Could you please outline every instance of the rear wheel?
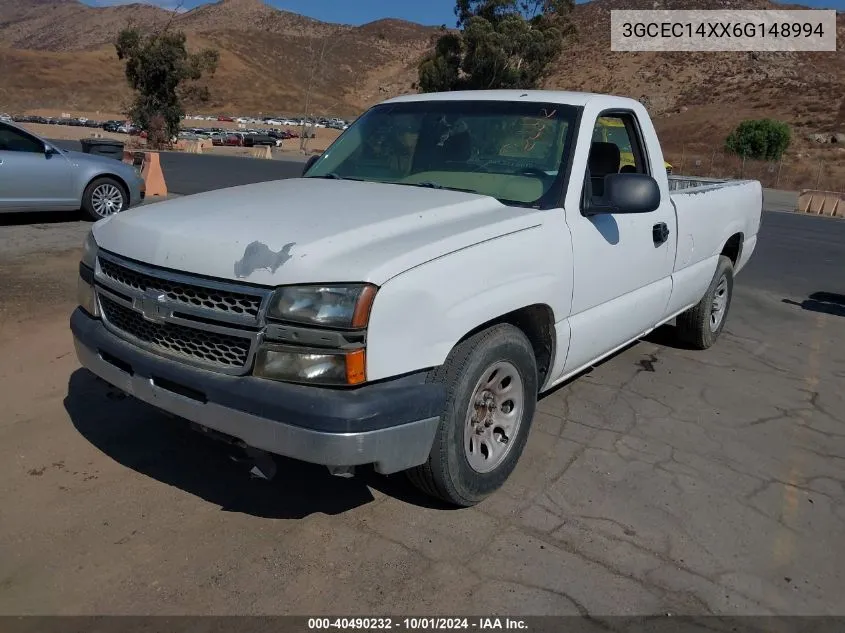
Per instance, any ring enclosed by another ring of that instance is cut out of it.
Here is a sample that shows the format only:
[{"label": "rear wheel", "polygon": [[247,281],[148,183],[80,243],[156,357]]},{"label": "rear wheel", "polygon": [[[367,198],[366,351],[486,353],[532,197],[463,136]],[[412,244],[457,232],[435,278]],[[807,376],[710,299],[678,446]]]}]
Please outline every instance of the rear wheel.
[{"label": "rear wheel", "polygon": [[82,205],[83,209],[89,217],[95,221],[122,211],[127,207],[129,202],[127,193],[123,186],[116,179],[109,177],[102,177],[94,180],[87,186],[83,194]]},{"label": "rear wheel", "polygon": [[725,325],[732,297],[734,278],[734,269],[732,261],[723,255],[719,257],[716,271],[706,293],[698,304],[686,312],[678,316],[677,323],[678,336],[683,341],[699,349],[707,349],[715,343]]},{"label": "rear wheel", "polygon": [[473,506],[502,486],[513,470],[525,446],[536,406],[538,383],[536,363],[531,344],[521,330],[509,324],[501,324],[480,332],[456,346],[444,364],[434,372],[431,380],[443,383],[447,389],[447,400],[428,462],[407,472],[409,478],[422,492],[458,506]]}]

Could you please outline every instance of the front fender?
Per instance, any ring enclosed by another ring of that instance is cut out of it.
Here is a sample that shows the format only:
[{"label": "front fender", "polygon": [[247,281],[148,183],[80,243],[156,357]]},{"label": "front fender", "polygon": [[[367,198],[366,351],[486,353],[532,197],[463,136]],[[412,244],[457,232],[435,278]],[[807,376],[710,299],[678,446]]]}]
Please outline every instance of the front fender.
[{"label": "front fender", "polygon": [[367,380],[376,380],[441,365],[451,350],[465,335],[481,325],[520,308],[537,304],[550,306],[556,321],[569,317],[572,293],[572,253],[570,236],[561,211],[549,211],[549,219],[541,225],[480,243],[418,266],[392,278],[380,288],[372,308],[367,341]]}]

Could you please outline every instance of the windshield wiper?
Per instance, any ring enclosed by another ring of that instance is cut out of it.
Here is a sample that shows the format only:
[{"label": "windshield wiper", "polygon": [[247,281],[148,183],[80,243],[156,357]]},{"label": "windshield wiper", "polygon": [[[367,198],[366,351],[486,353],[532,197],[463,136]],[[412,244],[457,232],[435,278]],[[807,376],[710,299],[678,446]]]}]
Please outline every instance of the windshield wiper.
[{"label": "windshield wiper", "polygon": [[401,184],[419,187],[462,192],[477,194],[479,192],[475,190],[469,189],[446,186],[433,181],[426,181],[418,183],[395,183],[397,184]]},{"label": "windshield wiper", "polygon": [[335,172],[332,172],[321,175],[313,176],[305,176],[305,178],[329,179],[342,180],[358,181],[362,181],[365,179],[345,176],[341,176]]}]

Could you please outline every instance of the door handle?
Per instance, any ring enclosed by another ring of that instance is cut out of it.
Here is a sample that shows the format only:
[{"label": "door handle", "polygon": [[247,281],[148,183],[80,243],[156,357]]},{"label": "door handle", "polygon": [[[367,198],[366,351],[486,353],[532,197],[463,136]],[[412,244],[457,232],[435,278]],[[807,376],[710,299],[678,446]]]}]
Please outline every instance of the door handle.
[{"label": "door handle", "polygon": [[653,239],[655,246],[657,246],[663,243],[668,239],[670,232],[668,227],[666,223],[661,222],[653,225]]}]

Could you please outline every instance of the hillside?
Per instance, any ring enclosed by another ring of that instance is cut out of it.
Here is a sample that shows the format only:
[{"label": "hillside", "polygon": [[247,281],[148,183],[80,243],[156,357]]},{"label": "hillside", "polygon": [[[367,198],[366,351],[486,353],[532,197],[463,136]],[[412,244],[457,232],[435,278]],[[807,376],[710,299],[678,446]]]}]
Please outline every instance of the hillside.
[{"label": "hillside", "polygon": [[[141,4],[94,8],[72,0],[0,0],[0,111],[17,111],[35,107],[117,112],[130,96],[111,43],[119,29],[130,23],[149,28],[171,23],[188,33],[190,47],[213,46],[221,51],[221,64],[211,84],[213,101],[205,110],[217,113],[302,113],[307,86],[311,83],[315,114],[353,115],[374,102],[412,89],[417,63],[437,29],[389,18],[358,27],[325,23],[270,7],[259,0],[221,0],[180,14]],[[777,116],[810,133],[845,127],[845,57],[844,53],[615,53],[610,51],[609,16],[610,8],[771,8],[769,0],[745,0],[741,5],[731,0],[596,0],[576,7],[575,18],[579,35],[557,62],[548,87],[608,92],[641,98],[656,116],[664,140],[707,141],[722,135],[739,120],[750,116]],[[839,16],[839,36],[845,35],[845,16]]]}]

